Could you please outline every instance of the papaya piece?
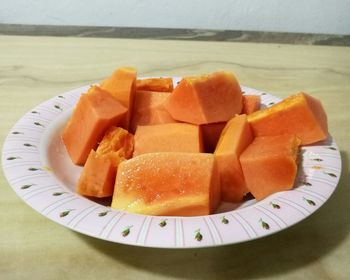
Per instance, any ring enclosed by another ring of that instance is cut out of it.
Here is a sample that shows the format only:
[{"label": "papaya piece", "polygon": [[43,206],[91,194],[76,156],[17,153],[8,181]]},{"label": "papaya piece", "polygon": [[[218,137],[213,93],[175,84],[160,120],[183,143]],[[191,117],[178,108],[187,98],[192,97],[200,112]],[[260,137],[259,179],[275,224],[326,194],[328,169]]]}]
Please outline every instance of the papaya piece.
[{"label": "papaya piece", "polygon": [[171,116],[164,108],[164,103],[167,99],[170,94],[166,92],[144,91],[136,91],[134,105],[133,114],[129,130],[134,133],[138,125],[152,125],[157,124],[172,123],[176,122]]},{"label": "papaya piece", "polygon": [[294,135],[284,134],[286,135],[270,136],[264,136],[256,137],[240,156],[240,161],[247,187],[253,196],[258,200],[260,200],[276,192],[288,190],[293,187],[297,171],[297,164],[298,148],[301,143],[300,139]]},{"label": "papaya piece", "polygon": [[136,77],[137,73],[135,69],[130,67],[123,67],[114,71],[110,77],[104,80],[101,84],[101,88],[107,91],[114,97],[121,102],[122,105],[128,109],[127,115],[125,121],[122,125],[122,127],[128,130],[133,108],[134,97],[136,86]]},{"label": "papaya piece", "polygon": [[260,109],[261,101],[261,97],[257,95],[243,95],[243,103],[242,114],[244,114],[248,115]]},{"label": "papaya piece", "polygon": [[220,196],[219,176],[214,156],[215,155],[202,153],[181,153],[171,152],[169,153],[151,153],[138,156],[120,164],[116,180],[112,204],[112,208],[134,213],[149,215],[186,216],[207,215],[213,213],[219,204]]},{"label": "papaya piece", "polygon": [[138,126],[134,138],[135,142],[135,146],[133,155],[134,157],[142,154],[156,152],[176,152],[199,153],[203,151],[202,137],[199,126],[183,123],[169,123],[167,124],[145,126]]},{"label": "papaya piece", "polygon": [[232,73],[224,72],[216,72],[211,74],[197,77],[189,77],[183,78],[173,91],[165,105],[165,107],[174,119],[180,121],[199,125],[220,122],[225,122],[232,118],[235,114],[240,114],[242,109],[242,94],[240,86],[236,78]]},{"label": "papaya piece", "polygon": [[133,135],[121,128],[112,126],[108,129],[96,151],[92,150],[91,151],[80,176],[77,186],[77,192],[82,195],[86,196],[102,198],[103,197],[109,197],[113,195],[116,174],[119,163],[126,159],[128,159],[132,156],[133,146]]},{"label": "papaya piece", "polygon": [[282,101],[268,108],[260,110],[248,115],[248,120],[255,136],[269,136],[285,134],[292,134],[297,136],[301,141],[301,145],[311,144],[326,139],[328,134],[328,130],[327,117],[320,101],[303,92],[288,97]]},{"label": "papaya piece", "polygon": [[172,92],[173,90],[173,79],[171,78],[165,78],[162,77],[158,78],[153,78],[137,79],[136,82],[136,90],[152,91],[159,92]]},{"label": "papaya piece", "polygon": [[243,198],[245,194],[249,192],[247,188],[239,158],[242,153],[253,140],[253,135],[249,126],[246,115],[239,115],[231,119],[226,125],[222,132],[214,153],[217,161],[220,177],[221,195],[222,201],[233,202],[240,202]]},{"label": "papaya piece", "polygon": [[71,116],[62,133],[62,139],[68,153],[73,163],[80,165],[84,165],[91,150],[96,148],[108,128],[113,125],[118,126],[124,121],[127,111],[127,109],[117,100],[108,93],[97,86],[94,86],[89,89],[88,93],[81,96]]}]

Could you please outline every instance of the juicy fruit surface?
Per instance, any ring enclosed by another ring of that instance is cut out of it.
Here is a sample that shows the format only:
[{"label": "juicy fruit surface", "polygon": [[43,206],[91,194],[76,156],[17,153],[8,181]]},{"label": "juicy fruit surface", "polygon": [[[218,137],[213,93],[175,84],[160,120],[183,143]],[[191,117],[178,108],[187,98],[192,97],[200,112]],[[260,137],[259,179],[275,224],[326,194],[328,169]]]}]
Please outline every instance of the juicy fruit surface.
[{"label": "juicy fruit surface", "polygon": [[256,112],[248,116],[248,120],[254,132],[255,136],[263,136],[287,134],[296,134],[301,140],[303,145],[310,144],[326,139],[328,133],[327,118],[326,114],[320,102],[307,94],[301,92],[301,93],[291,96],[280,102],[268,108]]},{"label": "juicy fruit surface", "polygon": [[105,90],[111,94],[115,98],[124,106],[128,109],[126,117],[122,126],[123,128],[127,129],[129,128],[133,107],[135,90],[136,88],[136,79],[137,73],[135,68],[129,67],[122,67],[113,72],[112,75],[101,83],[101,88]]},{"label": "juicy fruit surface", "polygon": [[111,158],[112,162],[115,154],[117,154],[117,158],[121,157],[127,159],[131,158],[133,153],[134,145],[134,139],[133,135],[123,128],[111,126],[106,132],[96,151],[97,155],[105,155]]},{"label": "juicy fruit surface", "polygon": [[108,197],[113,195],[115,179],[119,163],[126,159],[128,159],[132,156],[133,148],[133,136],[125,130],[119,127],[115,127],[111,126],[107,131],[98,147],[97,151],[91,150],[88,158],[85,164],[77,185],[77,192],[85,196],[98,197]]},{"label": "juicy fruit surface", "polygon": [[169,123],[169,124],[142,126],[138,126],[135,135],[135,147],[133,157],[137,156],[141,154],[156,152],[178,152],[199,153],[203,151],[202,138],[199,126],[183,123]]},{"label": "juicy fruit surface", "polygon": [[245,115],[240,115],[231,119],[226,125],[222,132],[215,151],[214,154],[217,160],[220,175],[221,187],[221,194],[222,200],[230,202],[238,202],[242,200],[245,194],[249,192],[247,188],[239,159],[240,155],[253,140],[253,136]]},{"label": "juicy fruit surface", "polygon": [[166,110],[164,104],[168,97],[169,97],[170,93],[166,92],[144,91],[136,91],[132,118],[131,117],[130,131],[134,133],[138,125],[150,125],[168,123],[172,123],[176,122]]},{"label": "juicy fruit surface", "polygon": [[199,154],[181,153],[152,153],[139,156],[120,164],[113,197],[112,207],[117,209],[124,210],[135,213],[140,213],[152,215],[187,215],[206,215],[213,212],[219,203],[220,196],[219,179],[214,156],[211,154],[197,153]]},{"label": "juicy fruit surface", "polygon": [[166,108],[174,119],[181,121],[199,125],[204,124],[229,121],[228,120],[236,114],[240,114],[242,109],[242,95],[240,86],[233,74],[222,72],[217,72],[209,75],[197,77],[188,77],[181,80],[181,81],[176,87],[165,105]]},{"label": "juicy fruit surface", "polygon": [[164,78],[160,77],[162,78],[154,78],[140,79],[136,81],[136,90],[152,91],[159,92],[172,92],[173,90],[173,79],[171,78]]},{"label": "juicy fruit surface", "polygon": [[62,138],[68,153],[71,159],[75,164],[82,165],[85,163],[91,149],[95,149],[98,143],[102,138],[108,128],[113,125],[118,126],[123,120],[127,111],[128,110],[108,93],[96,86],[89,88],[88,93],[81,96],[75,108],[71,117],[63,131]]},{"label": "juicy fruit surface", "polygon": [[251,114],[260,109],[261,99],[261,97],[257,95],[243,95],[243,103],[242,114]]},{"label": "juicy fruit surface", "polygon": [[268,136],[256,137],[254,140],[240,156],[240,160],[245,179],[249,190],[258,201],[276,192],[292,189],[297,172],[297,166],[298,148],[301,142],[295,135],[279,135],[277,136]]},{"label": "juicy fruit surface", "polygon": [[115,180],[116,170],[114,165],[109,157],[103,156],[99,156],[93,149],[89,155],[79,179],[77,186],[77,192],[82,195],[101,198],[106,197],[113,195],[113,189]]}]

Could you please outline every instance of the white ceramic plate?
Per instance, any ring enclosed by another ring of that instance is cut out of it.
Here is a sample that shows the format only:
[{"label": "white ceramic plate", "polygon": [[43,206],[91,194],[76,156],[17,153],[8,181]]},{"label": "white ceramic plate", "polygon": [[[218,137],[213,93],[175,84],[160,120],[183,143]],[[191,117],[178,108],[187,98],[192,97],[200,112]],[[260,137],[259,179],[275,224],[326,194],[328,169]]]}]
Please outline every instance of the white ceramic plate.
[{"label": "white ceramic plate", "polygon": [[[72,164],[60,139],[60,133],[80,95],[89,88],[86,86],[55,97],[39,105],[22,117],[10,131],[3,146],[2,163],[5,175],[10,185],[22,200],[44,216],[73,230],[97,238],[119,243],[150,247],[177,248],[206,247],[237,243],[262,237],[285,229],[309,216],[327,201],[337,186],[341,171],[341,162],[339,150],[331,136],[325,141],[309,146],[301,147],[302,159],[294,189],[289,191],[276,193],[261,201],[249,200],[241,204],[222,204],[217,214],[194,217],[162,217],[138,215],[110,209],[107,205],[108,201],[92,201],[75,193],[75,187],[81,168]],[[247,93],[261,95],[264,106],[269,106],[281,100],[273,96],[251,88],[241,87]],[[179,81],[174,77],[174,83]]]}]

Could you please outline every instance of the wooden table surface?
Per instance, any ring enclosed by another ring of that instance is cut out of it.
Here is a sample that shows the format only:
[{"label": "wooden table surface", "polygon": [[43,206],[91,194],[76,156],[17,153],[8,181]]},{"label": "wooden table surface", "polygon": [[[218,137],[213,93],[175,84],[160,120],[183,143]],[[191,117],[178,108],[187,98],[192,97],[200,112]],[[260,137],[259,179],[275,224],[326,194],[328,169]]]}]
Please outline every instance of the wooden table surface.
[{"label": "wooden table surface", "polygon": [[312,216],[288,229],[265,238],[234,245],[206,249],[172,250],[145,248],[116,244],[88,237],[70,230],[50,221],[33,210],[18,198],[0,171],[0,279],[218,279],[349,279],[350,271],[350,177],[349,173],[350,129],[350,47],[314,46],[277,44],[182,41],[48,37],[0,36],[0,138],[1,146],[10,128],[23,114],[38,104],[65,91],[100,80],[110,74],[112,70],[122,65],[130,65],[136,67],[141,75],[149,76],[168,75],[180,76],[210,72],[223,69],[235,72],[241,84],[262,90],[280,97],[284,97],[302,90],[321,100],[328,114],[330,131],[340,148],[342,159],[342,174],[338,188],[328,202]]}]

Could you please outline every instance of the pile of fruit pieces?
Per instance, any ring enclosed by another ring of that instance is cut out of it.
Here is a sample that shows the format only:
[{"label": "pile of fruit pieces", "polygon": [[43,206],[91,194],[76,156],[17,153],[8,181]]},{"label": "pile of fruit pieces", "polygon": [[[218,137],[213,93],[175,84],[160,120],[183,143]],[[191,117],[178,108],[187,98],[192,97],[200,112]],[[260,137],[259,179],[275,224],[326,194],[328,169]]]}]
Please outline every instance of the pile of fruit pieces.
[{"label": "pile of fruit pieces", "polygon": [[328,134],[326,113],[318,100],[302,92],[291,96],[268,108],[260,109],[260,96],[243,94],[240,85],[233,74],[228,72],[216,72],[208,75],[185,77],[173,88],[172,78],[137,79],[137,71],[129,67],[123,67],[118,69],[98,86],[92,86],[79,100],[62,134],[62,138],[71,159],[75,164],[84,166],[77,187],[77,193],[89,197],[112,197],[111,208],[148,215],[181,216],[207,215],[214,213],[221,201],[240,202],[250,192],[258,201],[278,191],[290,190],[293,186],[298,166],[298,149],[300,145],[311,144],[326,138]]}]

